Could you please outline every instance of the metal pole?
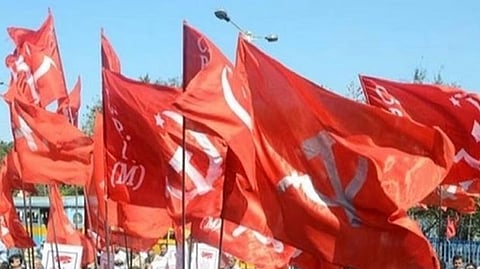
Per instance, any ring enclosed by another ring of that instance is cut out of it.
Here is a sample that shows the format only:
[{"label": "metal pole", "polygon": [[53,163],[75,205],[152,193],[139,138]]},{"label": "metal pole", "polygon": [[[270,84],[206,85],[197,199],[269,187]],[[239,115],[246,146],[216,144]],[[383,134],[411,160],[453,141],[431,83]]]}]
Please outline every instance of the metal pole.
[{"label": "metal pole", "polygon": [[[28,228],[30,227],[29,224],[27,216],[28,211],[27,208],[27,204],[25,195],[25,187],[23,179],[22,180],[22,192],[23,206],[23,210],[24,218],[25,228],[31,239],[33,240],[32,233],[31,233],[32,231]],[[29,248],[27,251],[27,256],[29,260],[29,265],[31,266],[32,264],[32,260],[31,253],[33,253],[29,250],[33,248]],[[30,214],[31,216],[31,212],[30,210]]]},{"label": "metal pole", "polygon": [[221,221],[220,233],[219,240],[219,245],[218,250],[219,248],[219,257],[217,267],[217,269],[221,269],[221,261],[222,255],[223,243],[224,225],[224,220],[222,216]]},{"label": "metal pole", "polygon": [[[29,222],[30,235],[33,240],[34,237],[33,222],[32,202],[31,197],[29,194],[28,205],[28,209],[30,216],[30,224]],[[32,258],[30,262],[32,266],[34,266],[35,261],[35,251],[33,247],[32,247],[27,250],[30,252],[31,252],[31,258]],[[40,219],[37,219],[37,226],[38,224],[38,220]],[[31,267],[33,268],[35,267]]]},{"label": "metal pole", "polygon": [[[78,216],[78,206],[79,208],[78,199],[78,189],[75,185],[74,187],[75,193],[75,211],[74,216]],[[78,230],[78,225],[76,220],[74,218],[75,222],[74,220],[75,229]]]},{"label": "metal pole", "polygon": [[[182,210],[181,217],[181,226],[182,234],[181,238],[182,256],[181,269],[185,269],[185,259],[186,255],[185,250],[186,236],[186,199],[185,195],[186,187],[186,175],[185,171],[186,167],[186,120],[184,115],[182,113],[182,177],[181,175],[182,181],[182,185],[181,206]],[[182,89],[184,93],[186,90],[186,64],[187,66],[185,49],[184,47],[182,54],[183,58],[182,83]],[[186,37],[184,33],[183,38],[183,44],[186,45]]]}]

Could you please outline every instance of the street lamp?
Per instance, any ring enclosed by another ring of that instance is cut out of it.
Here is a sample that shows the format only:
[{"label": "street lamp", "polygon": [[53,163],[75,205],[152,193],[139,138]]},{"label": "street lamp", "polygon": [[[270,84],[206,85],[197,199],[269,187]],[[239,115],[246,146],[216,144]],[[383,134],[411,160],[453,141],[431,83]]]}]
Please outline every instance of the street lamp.
[{"label": "street lamp", "polygon": [[268,42],[274,42],[278,41],[278,36],[275,34],[270,34],[265,36],[261,36],[255,35],[251,32],[245,30],[237,24],[229,17],[227,12],[223,9],[219,9],[214,12],[215,15],[218,19],[223,20],[230,23],[244,35],[250,40],[257,39],[264,39]]}]

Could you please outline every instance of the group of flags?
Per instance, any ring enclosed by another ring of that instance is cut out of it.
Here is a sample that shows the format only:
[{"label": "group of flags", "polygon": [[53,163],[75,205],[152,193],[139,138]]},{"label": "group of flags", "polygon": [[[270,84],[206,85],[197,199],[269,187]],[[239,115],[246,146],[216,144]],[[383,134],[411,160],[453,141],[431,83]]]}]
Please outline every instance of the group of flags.
[{"label": "group of flags", "polygon": [[[48,184],[51,203],[48,226],[48,242],[84,245],[83,264],[93,261],[94,248],[101,249],[108,245],[119,245],[138,250],[150,249],[173,226],[180,235],[186,220],[193,239],[207,243],[261,268],[282,268],[289,264],[305,268],[439,268],[436,255],[416,222],[408,217],[407,210],[420,204],[452,207],[463,213],[475,211],[474,198],[478,196],[480,126],[477,120],[480,108],[480,97],[457,88],[435,85],[402,83],[360,75],[361,84],[369,104],[362,104],[337,95],[297,74],[241,36],[238,39],[235,63],[230,62],[208,37],[184,22],[184,66],[182,88],[152,84],[128,78],[122,74],[120,60],[103,32],[101,36],[102,74],[102,112],[96,114],[93,137],[88,137],[76,127],[80,97],[80,80],[71,93],[67,92],[51,13],[47,19],[38,30],[9,28],[8,32],[17,48],[5,61],[12,74],[8,90],[3,97],[10,108],[14,148],[3,161],[0,185],[0,240],[8,246],[30,247],[33,243],[19,221],[12,203],[12,189],[34,190],[33,184]],[[84,234],[74,230],[65,215],[57,184],[84,186],[88,218],[88,233]],[[49,111],[54,101],[59,109]]]}]

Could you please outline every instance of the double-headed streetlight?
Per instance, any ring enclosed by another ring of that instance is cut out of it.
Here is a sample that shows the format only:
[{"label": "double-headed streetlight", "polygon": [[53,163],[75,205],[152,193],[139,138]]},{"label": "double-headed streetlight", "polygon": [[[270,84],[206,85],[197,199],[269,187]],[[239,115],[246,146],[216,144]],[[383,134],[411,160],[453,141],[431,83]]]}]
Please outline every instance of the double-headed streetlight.
[{"label": "double-headed streetlight", "polygon": [[229,17],[227,12],[223,9],[219,9],[214,12],[215,15],[218,19],[223,20],[230,23],[236,28],[244,35],[250,40],[257,39],[264,39],[269,42],[274,42],[278,41],[278,36],[275,34],[270,34],[265,36],[261,36],[255,35],[251,32],[247,31],[242,28]]}]

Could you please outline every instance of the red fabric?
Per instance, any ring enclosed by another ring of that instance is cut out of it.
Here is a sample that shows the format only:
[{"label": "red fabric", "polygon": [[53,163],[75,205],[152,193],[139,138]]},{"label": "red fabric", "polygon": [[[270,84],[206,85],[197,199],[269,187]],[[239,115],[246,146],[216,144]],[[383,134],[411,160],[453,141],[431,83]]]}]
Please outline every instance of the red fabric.
[{"label": "red fabric", "polygon": [[79,76],[77,80],[77,81],[74,86],[74,87],[68,96],[68,98],[64,98],[60,100],[59,101],[59,105],[57,109],[57,113],[62,114],[69,120],[71,116],[72,123],[73,125],[78,127],[78,114],[81,104],[81,80]]},{"label": "red fabric", "polygon": [[47,226],[47,235],[46,242],[51,243],[74,245],[83,246],[82,262],[82,266],[86,266],[95,260],[94,246],[93,242],[79,231],[74,229],[65,212],[63,202],[57,185],[49,185],[49,197],[50,203],[49,218]]},{"label": "red fabric", "polygon": [[230,221],[224,219],[223,230],[221,226],[221,219],[209,217],[196,220],[192,222],[192,237],[202,242],[218,248],[220,245],[220,235],[223,231],[222,245],[222,250],[238,258],[243,261],[256,265],[257,268],[280,268],[288,264],[291,257],[295,249],[271,237],[271,235],[266,235]]},{"label": "red fabric", "polygon": [[119,204],[111,200],[106,198],[104,171],[103,124],[103,118],[101,114],[97,113],[95,118],[94,141],[94,170],[92,178],[88,182],[86,186],[87,194],[87,212],[89,216],[89,228],[105,240],[105,222],[111,230],[110,233],[112,240],[115,244],[124,246],[131,247],[137,250],[145,250],[154,245],[157,239],[165,235],[167,230],[171,225],[170,219],[166,213],[166,209],[141,207],[128,204]]},{"label": "red fabric", "polygon": [[423,200],[422,200],[421,204],[438,206],[451,208],[463,214],[472,214],[476,212],[476,203],[475,199],[479,197],[478,193],[475,194],[467,192],[464,188],[459,185],[444,184],[439,186],[435,191],[430,194]]},{"label": "red fabric", "polygon": [[101,49],[102,63],[102,67],[113,72],[117,73],[121,73],[121,68],[120,61],[117,55],[106,36],[104,34],[102,29],[101,38]]},{"label": "red fabric", "polygon": [[[181,217],[181,209],[182,155],[182,116],[170,105],[180,92],[176,89],[163,86],[153,85],[131,80],[104,69],[105,102],[108,108],[105,112],[108,118],[106,122],[107,138],[106,144],[107,156],[107,176],[110,180],[108,186],[109,195],[112,199],[142,206],[159,207],[168,207],[170,215],[177,220]],[[223,163],[225,148],[222,142],[209,135],[205,134],[201,126],[190,125],[186,127],[187,160],[186,169],[186,185],[187,215],[192,216],[202,216],[206,215],[219,216],[221,208],[221,194],[223,187]],[[112,180],[112,174],[116,179],[122,176],[111,172],[120,161],[127,164],[133,159],[138,170],[144,169],[145,173],[142,182],[138,177],[130,184],[117,184],[118,180]],[[128,147],[124,151],[125,142],[128,138]],[[117,127],[121,124],[123,129],[114,127],[117,120]],[[117,108],[122,108],[122,113],[117,113]],[[159,195],[166,192],[167,196]]]},{"label": "red fabric", "polygon": [[[417,124],[408,119],[396,117],[376,109],[344,98],[329,92],[292,72],[244,40],[240,39],[237,67],[241,70],[245,70],[252,95],[253,111],[259,139],[256,145],[257,157],[265,174],[263,180],[258,172],[257,177],[264,210],[276,213],[277,226],[270,226],[275,237],[324,259],[330,263],[359,268],[434,268],[438,265],[433,250],[415,222],[411,221],[404,211],[428,195],[443,179],[451,165],[453,150],[451,143],[441,131]],[[260,180],[265,186],[260,188]]]},{"label": "red fabric", "polygon": [[183,34],[184,58],[183,56],[184,62],[183,66],[184,70],[183,78],[184,76],[184,87],[187,87],[190,81],[195,77],[198,72],[202,69],[209,63],[211,58],[211,54],[210,50],[211,42],[202,35],[199,31],[195,29],[190,25],[184,21],[183,26]]},{"label": "red fabric", "polygon": [[37,91],[38,95],[38,103],[43,107],[47,106],[50,102],[59,98],[65,98],[67,94],[62,65],[54,28],[53,16],[49,13],[47,18],[40,28],[36,30],[14,27],[7,28],[8,33],[12,39],[16,47],[16,51],[14,52],[16,63],[13,65],[7,65],[12,71],[14,79],[22,69],[26,74],[27,80],[29,83],[31,92]]},{"label": "red fabric", "polygon": [[7,177],[7,166],[3,164],[0,168],[0,241],[8,248],[16,247],[23,248],[28,248],[35,245],[22,224],[19,219],[13,202],[12,191],[11,185]]},{"label": "red fabric", "polygon": [[454,218],[453,218],[450,216],[447,217],[446,233],[445,234],[447,240],[452,238],[455,237],[457,229],[457,227],[459,219],[458,215]]},{"label": "red fabric", "polygon": [[17,48],[21,47],[25,43],[27,42],[39,48],[52,58],[57,66],[57,67],[61,67],[60,55],[56,38],[54,26],[54,20],[53,15],[49,12],[48,16],[38,30],[35,30],[17,27],[8,27],[7,30],[8,33]]},{"label": "red fabric", "polygon": [[310,254],[305,252],[295,253],[295,257],[292,258],[290,264],[293,265],[300,267],[298,268],[307,269],[344,269],[345,267],[340,266],[329,263]]},{"label": "red fabric", "polygon": [[[253,120],[251,113],[250,95],[248,90],[244,86],[241,74],[237,72],[229,61],[213,43],[206,37],[188,25],[184,23],[184,40],[185,44],[184,51],[185,58],[184,62],[186,75],[191,77],[196,73],[193,79],[189,81],[184,93],[175,101],[175,105],[187,118],[210,128],[226,141],[230,148],[237,156],[252,187],[255,188],[255,168],[254,149],[252,136]],[[208,63],[203,65],[203,69],[197,71],[202,65],[204,55],[208,55]],[[192,44],[196,44],[200,42],[202,47],[201,51]]]},{"label": "red fabric", "polygon": [[26,191],[31,194],[36,194],[36,189],[34,185],[35,184],[24,182],[20,175],[20,166],[17,154],[13,148],[4,158],[2,162],[2,166],[6,167],[6,174],[4,178],[13,189]]},{"label": "red fabric", "polygon": [[108,220],[108,226],[116,227],[119,226],[117,211],[117,202],[107,199],[106,192],[104,167],[103,126],[103,118],[102,114],[97,112],[95,115],[95,120],[93,138],[94,143],[93,154],[93,170],[92,177],[89,178],[85,187],[86,191],[86,200],[89,225],[98,235],[101,228],[104,231],[105,224]]},{"label": "red fabric", "polygon": [[25,182],[49,184],[55,182],[60,182],[65,184],[84,185],[91,172],[92,140],[71,124],[61,115],[47,111],[41,108],[17,100],[11,106],[12,126],[14,137],[15,148],[17,153],[21,169],[21,174]]},{"label": "red fabric", "polygon": [[453,184],[461,181],[480,178],[480,143],[480,126],[476,116],[480,111],[480,97],[476,94],[466,92],[461,89],[438,85],[423,84],[401,83],[372,77],[360,76],[361,82],[369,103],[387,110],[391,109],[391,103],[402,107],[406,114],[416,121],[429,126],[437,126],[445,132],[454,144],[456,154],[454,158],[454,164],[448,175],[442,183]]},{"label": "red fabric", "polygon": [[[8,87],[7,91],[2,95],[3,99],[10,105],[14,99],[20,99],[28,103],[37,104],[40,102],[36,88],[32,87],[33,84],[28,85],[26,81],[27,81],[26,77],[30,74],[27,72],[18,72],[15,76],[11,78]],[[6,63],[7,67],[11,68],[11,66],[15,64],[17,57],[13,56],[14,55],[10,55],[6,57]]]},{"label": "red fabric", "polygon": [[124,231],[128,233],[129,235],[147,239],[158,239],[164,236],[172,225],[172,221],[166,210],[167,209],[150,207],[138,206],[127,204],[123,204],[119,206],[119,217],[122,221],[120,227],[122,227]]},{"label": "red fabric", "polygon": [[[167,164],[163,160],[161,145],[159,136],[164,134],[154,135],[156,107],[144,107],[139,99],[152,100],[152,96],[133,97],[132,93],[144,87],[142,82],[126,84],[122,79],[117,79],[116,75],[104,69],[103,75],[104,95],[104,102],[105,106],[104,113],[105,150],[107,189],[109,198],[113,200],[138,205],[157,207],[166,207],[167,203],[164,194],[166,190],[163,179],[166,175]],[[178,93],[174,90],[167,90],[172,97]],[[166,90],[158,85],[158,90]],[[141,117],[146,117],[143,121]],[[152,111],[145,111],[147,109]]]},{"label": "red fabric", "polygon": [[471,180],[467,180],[459,182],[458,185],[462,187],[466,192],[470,193],[479,194],[480,192],[480,179],[475,179]]},{"label": "red fabric", "polygon": [[26,43],[20,48],[18,48],[16,54],[7,56],[7,66],[11,70],[12,78],[10,83],[10,87],[8,95],[12,95],[12,92],[18,92],[14,95],[20,95],[31,103],[37,104],[42,107],[46,107],[52,102],[57,99],[66,98],[67,94],[63,80],[63,74],[51,57],[36,47]]}]

